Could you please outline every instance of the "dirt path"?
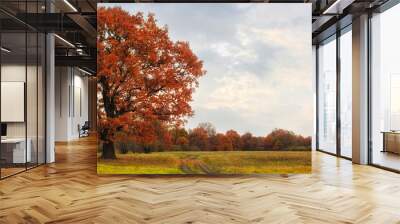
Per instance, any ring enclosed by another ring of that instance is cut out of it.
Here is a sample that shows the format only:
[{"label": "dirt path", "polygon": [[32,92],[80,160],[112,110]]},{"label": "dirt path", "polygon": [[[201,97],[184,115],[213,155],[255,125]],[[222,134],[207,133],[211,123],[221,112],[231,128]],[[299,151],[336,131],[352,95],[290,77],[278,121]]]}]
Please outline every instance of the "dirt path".
[{"label": "dirt path", "polygon": [[211,170],[210,170],[206,164],[202,161],[199,161],[198,165],[199,167],[203,172],[203,173],[208,174],[212,174]]},{"label": "dirt path", "polygon": [[180,169],[185,173],[188,174],[197,174],[201,173],[208,174],[212,174],[212,173],[206,164],[202,161],[197,158],[198,157],[189,156],[189,157],[181,159]]},{"label": "dirt path", "polygon": [[180,166],[179,166],[182,171],[186,174],[195,174],[195,172],[187,165],[187,161],[186,160],[182,160]]}]

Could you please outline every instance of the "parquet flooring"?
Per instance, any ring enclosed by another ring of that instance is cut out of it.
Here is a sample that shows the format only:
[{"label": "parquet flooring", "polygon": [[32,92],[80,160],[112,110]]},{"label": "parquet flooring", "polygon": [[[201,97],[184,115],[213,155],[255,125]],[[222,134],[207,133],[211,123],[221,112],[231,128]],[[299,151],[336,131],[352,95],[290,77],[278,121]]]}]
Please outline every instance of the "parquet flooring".
[{"label": "parquet flooring", "polygon": [[193,176],[189,177],[165,176],[150,177],[128,176],[96,176],[96,151],[95,138],[86,139],[66,144],[57,144],[56,151],[57,162],[0,181],[0,223],[158,223],[210,223],[214,224],[225,223],[366,223],[377,224],[400,223],[400,175],[372,167],[355,165],[348,161],[318,152],[313,153],[313,175],[275,175],[212,177]]}]

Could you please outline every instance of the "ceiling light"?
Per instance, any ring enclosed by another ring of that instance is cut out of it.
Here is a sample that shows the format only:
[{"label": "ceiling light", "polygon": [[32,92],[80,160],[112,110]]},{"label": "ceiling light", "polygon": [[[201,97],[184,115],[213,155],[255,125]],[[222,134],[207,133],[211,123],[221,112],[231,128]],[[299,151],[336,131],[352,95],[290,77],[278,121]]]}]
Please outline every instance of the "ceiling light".
[{"label": "ceiling light", "polygon": [[75,45],[65,39],[60,36],[56,34],[53,35],[58,38],[58,39],[62,41],[68,45],[73,48],[75,48]]},{"label": "ceiling light", "polygon": [[325,10],[324,11],[322,14],[326,14],[330,13],[331,10],[337,7],[337,6],[340,1],[341,0],[337,0]]},{"label": "ceiling light", "polygon": [[90,76],[93,75],[93,74],[89,72],[78,67],[78,70]]},{"label": "ceiling light", "polygon": [[84,54],[83,49],[79,48],[77,48],[76,51],[79,55],[83,55]]},{"label": "ceiling light", "polygon": [[0,48],[2,52],[3,51],[7,53],[10,53],[12,51],[6,48],[2,47]]},{"label": "ceiling light", "polygon": [[327,14],[335,7],[336,7],[339,1],[337,0],[335,2],[326,9],[324,11],[322,14]]},{"label": "ceiling light", "polygon": [[329,14],[342,14],[344,9],[353,3],[356,0],[337,0],[327,8],[322,14],[326,15]]},{"label": "ceiling light", "polygon": [[68,0],[64,0],[64,3],[68,5],[74,12],[78,12],[78,11]]}]

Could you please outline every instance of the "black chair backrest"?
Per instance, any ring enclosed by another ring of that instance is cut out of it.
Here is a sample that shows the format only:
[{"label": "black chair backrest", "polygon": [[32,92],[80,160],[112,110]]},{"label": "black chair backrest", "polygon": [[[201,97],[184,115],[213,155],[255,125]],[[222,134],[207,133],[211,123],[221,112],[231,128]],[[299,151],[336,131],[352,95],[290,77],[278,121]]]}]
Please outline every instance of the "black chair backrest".
[{"label": "black chair backrest", "polygon": [[90,128],[89,121],[85,121],[84,126],[83,124],[82,129],[89,129]]}]

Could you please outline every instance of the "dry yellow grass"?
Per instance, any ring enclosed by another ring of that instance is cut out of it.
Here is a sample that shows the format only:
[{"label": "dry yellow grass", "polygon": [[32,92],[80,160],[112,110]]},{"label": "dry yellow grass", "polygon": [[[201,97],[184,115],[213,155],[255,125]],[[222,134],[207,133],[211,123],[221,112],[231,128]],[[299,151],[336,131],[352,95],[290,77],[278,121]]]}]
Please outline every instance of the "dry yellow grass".
[{"label": "dry yellow grass", "polygon": [[139,153],[117,154],[118,160],[98,160],[98,173],[101,174],[243,174],[284,173],[307,173],[311,172],[311,151],[230,151],[228,152],[156,152],[147,154]]}]

